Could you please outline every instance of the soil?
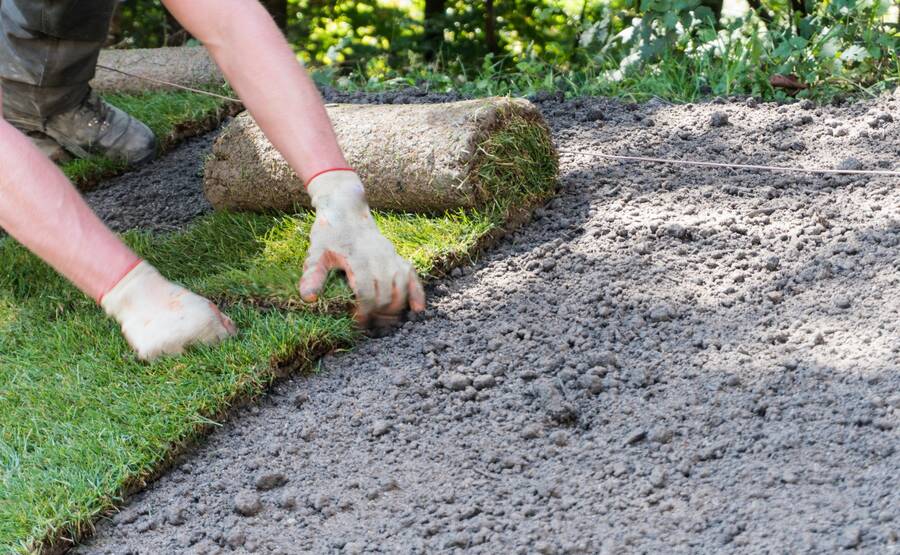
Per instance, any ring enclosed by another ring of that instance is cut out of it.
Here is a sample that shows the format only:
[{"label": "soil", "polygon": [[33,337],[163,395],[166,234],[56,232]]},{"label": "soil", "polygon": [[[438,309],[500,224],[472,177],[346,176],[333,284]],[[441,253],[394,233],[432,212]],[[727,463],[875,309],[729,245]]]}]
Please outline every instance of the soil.
[{"label": "soil", "polygon": [[105,186],[85,194],[87,201],[106,223],[115,230],[141,229],[151,231],[170,231],[180,229],[198,217],[213,210],[202,191],[203,164],[218,131],[206,135],[188,140],[153,163],[108,181]]},{"label": "soil", "polygon": [[[387,337],[365,341],[354,351],[324,358],[321,373],[280,382],[258,405],[242,410],[166,475],[127,502],[77,553],[717,553],[889,552],[900,543],[900,185],[896,178],[765,173],[613,162],[569,153],[562,156],[561,193],[526,225],[471,267],[432,287],[428,314]],[[657,101],[639,105],[598,98],[562,102],[552,94],[536,98],[560,148],[755,163],[900,170],[900,92],[865,103],[842,106],[762,103],[744,98],[676,106]],[[209,141],[201,139],[91,198],[118,227],[174,228],[205,210],[196,170]],[[358,101],[442,100],[414,93],[362,97]]]}]

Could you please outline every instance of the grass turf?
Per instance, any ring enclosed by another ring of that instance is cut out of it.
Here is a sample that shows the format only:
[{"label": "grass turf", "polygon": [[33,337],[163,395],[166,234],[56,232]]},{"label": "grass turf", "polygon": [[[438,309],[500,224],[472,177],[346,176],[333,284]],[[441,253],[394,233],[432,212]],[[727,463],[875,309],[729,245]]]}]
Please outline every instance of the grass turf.
[{"label": "grass turf", "polygon": [[[114,323],[62,278],[8,237],[0,241],[0,369],[0,553],[26,553],[64,538],[76,538],[88,528],[96,515],[114,505],[124,491],[152,475],[172,455],[174,448],[196,438],[235,402],[261,393],[283,370],[312,369],[318,356],[328,351],[350,347],[359,336],[345,310],[352,296],[342,281],[332,278],[318,304],[310,306],[298,301],[294,288],[305,256],[313,215],[306,212],[293,215],[214,214],[201,219],[185,231],[159,236],[136,232],[125,233],[125,240],[166,275],[219,302],[242,330],[240,336],[217,347],[192,349],[187,355],[146,364],[136,361]],[[443,274],[450,266],[466,261],[516,213],[549,195],[555,182],[556,162],[553,156],[533,164],[527,160],[529,182],[506,199],[479,211],[457,211],[433,216],[377,212],[378,226],[425,277]],[[189,125],[192,117],[209,117],[201,99],[181,98],[174,92],[146,115],[139,108],[157,98],[146,96],[130,109],[148,120],[160,136],[169,136],[178,125]],[[504,157],[550,152],[535,144],[513,145],[505,134],[494,143],[481,145],[487,154],[480,176],[490,186],[521,178],[516,165],[503,164]],[[81,168],[103,169],[103,161],[89,160]]]}]

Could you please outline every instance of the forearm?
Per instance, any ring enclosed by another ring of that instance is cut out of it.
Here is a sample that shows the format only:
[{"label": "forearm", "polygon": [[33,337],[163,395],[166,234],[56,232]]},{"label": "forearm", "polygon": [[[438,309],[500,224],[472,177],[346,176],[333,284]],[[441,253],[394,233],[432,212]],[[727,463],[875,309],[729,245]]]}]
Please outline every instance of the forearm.
[{"label": "forearm", "polygon": [[202,41],[268,138],[285,158],[301,179],[305,181],[322,170],[347,166],[318,91],[267,12],[256,0],[164,0],[165,5],[187,30]]},{"label": "forearm", "polygon": [[58,168],[54,165],[24,136],[0,118],[0,226],[26,247],[71,281],[86,294],[95,299],[103,295],[137,260],[137,256],[103,225]]}]

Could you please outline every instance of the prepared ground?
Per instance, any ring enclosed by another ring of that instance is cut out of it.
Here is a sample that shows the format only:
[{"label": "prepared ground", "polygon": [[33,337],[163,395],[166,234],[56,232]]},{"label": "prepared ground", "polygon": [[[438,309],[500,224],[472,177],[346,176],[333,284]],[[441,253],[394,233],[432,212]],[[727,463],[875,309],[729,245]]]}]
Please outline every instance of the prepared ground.
[{"label": "prepared ground", "polygon": [[[900,179],[767,173],[615,162],[567,153],[562,158],[560,194],[526,226],[472,266],[431,287],[431,309],[389,337],[365,341],[351,352],[325,357],[317,373],[280,382],[261,402],[240,412],[105,523],[77,553],[631,553],[892,552],[900,539]],[[605,99],[536,98],[560,148],[750,163],[900,170],[900,93],[870,101],[846,106],[778,105],[743,98],[688,105],[627,104]],[[128,195],[109,192],[93,199],[108,217],[135,213]],[[195,174],[175,172],[158,187],[160,195],[181,195],[200,186]],[[124,224],[156,227],[158,218],[177,223],[182,201]],[[413,92],[339,100],[388,102],[436,100]],[[137,191],[157,173],[167,171],[176,154],[147,169],[144,178],[117,183]]]}]

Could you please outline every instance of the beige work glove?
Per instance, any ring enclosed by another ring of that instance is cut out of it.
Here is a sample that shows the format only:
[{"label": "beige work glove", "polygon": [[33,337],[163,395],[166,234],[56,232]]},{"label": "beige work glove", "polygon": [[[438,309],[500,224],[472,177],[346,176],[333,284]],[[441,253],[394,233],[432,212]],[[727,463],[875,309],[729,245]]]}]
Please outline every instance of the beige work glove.
[{"label": "beige work glove", "polygon": [[182,287],[167,280],[149,263],[142,261],[119,281],[115,287],[103,296],[100,303],[105,312],[120,324],[123,334],[140,359],[150,361],[162,355],[181,354],[189,345],[200,344],[211,345],[236,334],[236,328],[230,319],[221,313],[212,302]]},{"label": "beige work glove", "polygon": [[425,295],[416,273],[411,264],[398,255],[392,243],[382,235],[371,214],[365,197],[363,185],[355,172],[348,170],[333,170],[318,175],[306,186],[317,215],[310,234],[310,246],[299,287],[302,300],[315,303],[331,269],[343,269],[356,298],[357,306],[355,318],[361,326],[383,327],[395,324],[408,306],[414,312],[425,310]]}]

